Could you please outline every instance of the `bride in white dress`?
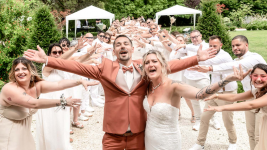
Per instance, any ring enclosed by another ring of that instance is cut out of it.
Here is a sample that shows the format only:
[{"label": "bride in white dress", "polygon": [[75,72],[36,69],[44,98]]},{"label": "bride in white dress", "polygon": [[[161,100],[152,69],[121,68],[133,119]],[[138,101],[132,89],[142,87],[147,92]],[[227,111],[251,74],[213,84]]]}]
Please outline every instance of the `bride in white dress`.
[{"label": "bride in white dress", "polygon": [[142,73],[146,81],[151,81],[147,93],[147,97],[143,102],[143,106],[147,113],[147,118],[145,134],[145,146],[146,150],[181,150],[181,138],[179,126],[178,122],[178,118],[179,112],[177,107],[180,102],[180,97],[182,96],[191,99],[202,99],[209,96],[213,95],[215,93],[228,83],[232,81],[242,80],[247,73],[243,74],[242,70],[238,71],[238,70],[234,68],[235,75],[230,75],[221,81],[213,84],[200,90],[194,87],[184,84],[181,82],[172,80],[167,77],[168,71],[168,64],[165,59],[159,51],[151,50],[143,56],[143,68]]}]

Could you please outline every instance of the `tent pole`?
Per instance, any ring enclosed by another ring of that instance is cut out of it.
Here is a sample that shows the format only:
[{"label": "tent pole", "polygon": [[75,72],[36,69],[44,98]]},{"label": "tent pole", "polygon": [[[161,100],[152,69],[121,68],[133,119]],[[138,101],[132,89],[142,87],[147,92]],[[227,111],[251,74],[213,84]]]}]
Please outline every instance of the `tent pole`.
[{"label": "tent pole", "polygon": [[66,20],[66,38],[68,38],[68,24],[69,20]]},{"label": "tent pole", "polygon": [[195,26],[196,18],[196,14],[192,14],[194,15],[194,29],[195,31]]},{"label": "tent pole", "polygon": [[77,21],[76,19],[75,22],[75,35],[74,39],[76,40],[76,33],[77,27],[76,29]]}]

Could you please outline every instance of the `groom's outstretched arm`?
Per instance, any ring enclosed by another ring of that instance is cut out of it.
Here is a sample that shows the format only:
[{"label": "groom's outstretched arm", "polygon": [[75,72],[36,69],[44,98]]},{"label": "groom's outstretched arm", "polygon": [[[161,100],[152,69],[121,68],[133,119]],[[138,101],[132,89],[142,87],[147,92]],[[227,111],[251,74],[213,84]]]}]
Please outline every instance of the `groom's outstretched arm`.
[{"label": "groom's outstretched arm", "polygon": [[64,71],[69,72],[76,74],[93,79],[98,80],[101,78],[101,74],[103,67],[104,64],[106,59],[104,58],[101,64],[96,66],[83,64],[75,61],[73,60],[66,60],[50,57],[48,57],[48,61],[47,66],[52,68]]},{"label": "groom's outstretched arm", "polygon": [[189,58],[178,60],[180,59],[173,60],[168,62],[171,72],[172,73],[174,73],[188,68],[194,66],[198,64],[198,60],[197,56],[193,56],[191,57],[187,57]]}]

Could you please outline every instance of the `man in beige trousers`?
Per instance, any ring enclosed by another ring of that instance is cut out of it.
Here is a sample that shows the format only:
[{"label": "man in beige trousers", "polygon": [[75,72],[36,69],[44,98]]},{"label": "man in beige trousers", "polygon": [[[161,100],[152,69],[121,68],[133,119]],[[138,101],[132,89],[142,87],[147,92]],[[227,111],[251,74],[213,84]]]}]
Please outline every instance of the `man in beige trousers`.
[{"label": "man in beige trousers", "polygon": [[[241,35],[236,35],[232,40],[232,50],[234,54],[234,55],[238,57],[233,62],[229,62],[218,65],[213,65],[208,67],[206,66],[197,66],[191,69],[202,72],[219,73],[221,72],[228,73],[232,72],[232,68],[235,67],[237,68],[240,64],[242,66],[244,71],[248,71],[248,70],[253,68],[253,66],[259,63],[267,64],[266,63],[266,62],[261,55],[249,51],[248,43],[248,39],[245,36]],[[261,115],[260,113],[256,113],[254,109],[249,111],[245,111],[247,132],[249,137],[250,149],[253,150],[257,144],[259,140],[259,119]],[[252,90],[254,88],[250,83],[250,77],[246,76],[241,82],[243,86],[244,91]]]}]

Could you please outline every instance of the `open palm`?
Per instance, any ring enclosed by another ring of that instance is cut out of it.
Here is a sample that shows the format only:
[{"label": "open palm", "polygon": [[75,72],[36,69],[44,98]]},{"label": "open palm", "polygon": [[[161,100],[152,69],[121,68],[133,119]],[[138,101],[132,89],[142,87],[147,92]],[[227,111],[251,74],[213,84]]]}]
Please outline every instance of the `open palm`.
[{"label": "open palm", "polygon": [[26,51],[24,51],[24,55],[23,55],[26,59],[40,63],[45,63],[47,59],[47,56],[42,48],[38,45],[37,47],[38,51],[36,50],[29,49]]}]

